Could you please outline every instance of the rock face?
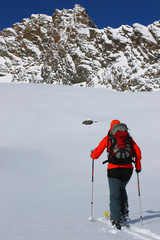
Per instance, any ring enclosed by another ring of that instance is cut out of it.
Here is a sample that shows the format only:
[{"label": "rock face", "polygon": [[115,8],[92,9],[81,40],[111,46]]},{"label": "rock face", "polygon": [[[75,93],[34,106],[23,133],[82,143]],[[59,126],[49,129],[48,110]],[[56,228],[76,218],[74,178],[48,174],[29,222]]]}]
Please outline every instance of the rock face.
[{"label": "rock face", "polygon": [[120,91],[152,91],[160,88],[160,21],[155,22],[147,27],[137,23],[132,26],[124,25],[116,29],[108,27],[103,29],[99,29],[88,15],[84,8],[77,4],[71,9],[55,10],[53,17],[41,14],[34,14],[29,18],[23,19],[22,23],[16,23],[10,28],[5,29],[0,32],[0,78],[11,75],[13,82],[51,83],[68,84],[78,84],[82,86],[102,86]]}]

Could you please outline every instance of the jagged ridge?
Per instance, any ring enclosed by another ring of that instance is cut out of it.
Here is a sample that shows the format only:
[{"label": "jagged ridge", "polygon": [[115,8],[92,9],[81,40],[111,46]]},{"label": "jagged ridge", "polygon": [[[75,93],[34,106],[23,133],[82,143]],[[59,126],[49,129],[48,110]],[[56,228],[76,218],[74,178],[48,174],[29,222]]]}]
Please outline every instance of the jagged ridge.
[{"label": "jagged ridge", "polygon": [[23,19],[22,23],[16,23],[10,28],[5,29],[0,32],[0,77],[10,76],[13,82],[37,82],[68,84],[78,84],[84,86],[103,86],[121,91],[150,91],[160,88],[160,20],[146,27],[137,23],[132,26],[123,25],[116,29],[108,27],[103,29],[98,29],[94,22],[88,15],[84,8],[77,4],[71,9],[55,10],[52,17],[42,14],[34,14],[29,18]]}]

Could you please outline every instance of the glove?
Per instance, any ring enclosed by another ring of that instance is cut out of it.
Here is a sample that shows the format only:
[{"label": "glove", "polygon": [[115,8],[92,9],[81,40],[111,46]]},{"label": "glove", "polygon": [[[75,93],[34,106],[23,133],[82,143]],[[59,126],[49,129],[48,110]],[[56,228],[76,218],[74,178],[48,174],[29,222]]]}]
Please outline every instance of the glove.
[{"label": "glove", "polygon": [[94,150],[91,150],[90,156],[92,159],[91,155]]},{"label": "glove", "polygon": [[138,173],[142,172],[141,171],[141,169],[139,170],[136,169],[135,171]]}]

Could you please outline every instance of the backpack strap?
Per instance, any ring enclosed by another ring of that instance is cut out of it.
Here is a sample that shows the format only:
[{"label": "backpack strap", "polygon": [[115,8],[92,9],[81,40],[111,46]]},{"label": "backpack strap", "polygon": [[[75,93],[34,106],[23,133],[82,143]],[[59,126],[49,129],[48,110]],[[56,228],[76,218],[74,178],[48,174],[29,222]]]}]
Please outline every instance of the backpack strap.
[{"label": "backpack strap", "polygon": [[110,161],[108,160],[106,160],[101,163],[104,164]]},{"label": "backpack strap", "polygon": [[109,140],[111,144],[110,148],[110,152],[113,146],[113,136],[111,132],[110,131],[112,130],[109,130],[108,134],[107,137],[108,135],[107,146],[107,152],[109,152]]},{"label": "backpack strap", "polygon": [[107,144],[107,152],[109,152],[108,149],[110,137],[110,132],[109,130],[107,137],[108,135]]},{"label": "backpack strap", "polygon": [[128,139],[131,147],[132,153],[132,162],[135,163],[134,156],[135,158],[135,152],[131,142],[132,138],[129,133],[128,135]]},{"label": "backpack strap", "polygon": [[[109,148],[110,135],[110,129],[108,132],[107,138],[108,136],[107,143],[107,153],[109,153],[108,146]],[[104,164],[110,161],[108,160],[106,160],[101,163]]]}]

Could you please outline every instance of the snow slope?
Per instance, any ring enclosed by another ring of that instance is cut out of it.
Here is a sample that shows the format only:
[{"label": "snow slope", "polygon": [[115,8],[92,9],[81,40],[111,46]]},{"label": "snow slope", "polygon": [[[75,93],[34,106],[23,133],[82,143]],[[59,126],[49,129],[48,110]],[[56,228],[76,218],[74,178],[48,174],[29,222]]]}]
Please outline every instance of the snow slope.
[{"label": "snow slope", "polygon": [[[113,240],[119,238],[123,240],[134,239],[160,239],[160,190],[158,185],[160,177],[159,145],[160,99],[160,92],[144,93],[120,93],[103,89],[82,88],[53,85],[19,84],[7,84],[0,83],[0,90],[0,216],[0,239],[5,240],[82,240],[104,240],[109,239]],[[119,231],[111,228],[104,218],[104,211],[109,209],[109,197],[106,173],[106,167],[100,163],[107,158],[105,152],[95,163],[94,202],[94,217],[99,220],[92,222],[88,221],[90,214],[91,180],[91,167],[90,150],[94,148],[105,135],[113,118],[117,118],[128,124],[132,136],[141,148],[143,157],[143,170],[140,176],[143,216],[143,227],[139,220],[139,207],[136,176],[135,172],[128,186],[128,190],[132,228]],[[83,125],[82,121],[89,118],[98,122],[90,126]]]}]

